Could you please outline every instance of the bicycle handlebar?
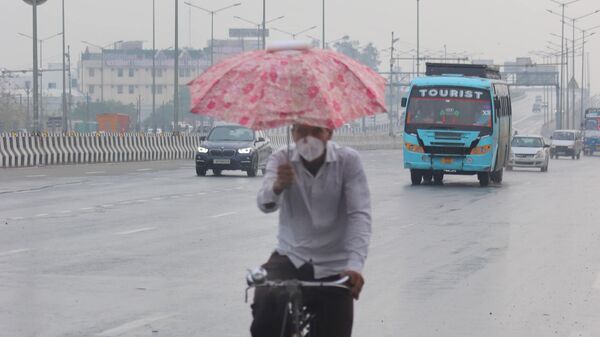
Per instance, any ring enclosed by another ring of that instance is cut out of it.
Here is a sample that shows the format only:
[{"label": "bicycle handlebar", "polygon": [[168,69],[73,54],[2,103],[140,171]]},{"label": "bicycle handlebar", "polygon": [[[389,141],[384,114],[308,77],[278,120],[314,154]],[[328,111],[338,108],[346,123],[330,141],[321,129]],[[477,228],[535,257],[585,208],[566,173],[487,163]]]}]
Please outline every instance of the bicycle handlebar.
[{"label": "bicycle handlebar", "polygon": [[[286,288],[319,287],[335,287],[345,289],[352,289],[346,283],[350,280],[350,276],[344,276],[337,280],[331,281],[304,281],[295,279],[283,280],[267,280],[267,271],[261,267],[248,272],[246,279],[248,286],[246,293],[251,288],[261,287]],[[246,295],[246,302],[247,300],[247,293]]]}]

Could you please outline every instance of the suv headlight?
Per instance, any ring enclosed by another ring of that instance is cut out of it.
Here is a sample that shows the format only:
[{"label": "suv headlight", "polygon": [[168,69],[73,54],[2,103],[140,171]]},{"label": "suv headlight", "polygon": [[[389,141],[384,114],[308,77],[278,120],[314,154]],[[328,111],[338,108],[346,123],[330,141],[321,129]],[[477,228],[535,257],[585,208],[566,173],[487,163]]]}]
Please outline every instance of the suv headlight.
[{"label": "suv headlight", "polygon": [[544,153],[543,150],[541,150],[537,152],[535,156],[535,158],[542,158],[544,157]]},{"label": "suv headlight", "polygon": [[201,153],[208,153],[209,150],[206,148],[202,147],[198,147],[198,152]]},{"label": "suv headlight", "polygon": [[243,154],[249,154],[253,152],[253,148],[240,148],[242,149],[238,149],[238,153]]}]

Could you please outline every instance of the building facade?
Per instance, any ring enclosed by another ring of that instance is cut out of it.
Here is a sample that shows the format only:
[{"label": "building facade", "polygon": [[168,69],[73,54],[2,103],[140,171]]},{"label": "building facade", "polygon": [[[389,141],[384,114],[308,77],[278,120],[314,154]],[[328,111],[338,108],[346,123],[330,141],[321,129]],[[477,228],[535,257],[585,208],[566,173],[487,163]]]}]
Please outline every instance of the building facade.
[{"label": "building facade", "polygon": [[[80,89],[84,95],[89,96],[90,101],[116,101],[125,104],[139,104],[145,108],[152,105],[153,67],[153,51],[142,48],[142,42],[136,43],[130,42],[116,45],[114,49],[107,49],[97,52],[92,52],[88,49],[82,54],[79,66]],[[156,105],[167,104],[173,100],[174,90],[174,75],[175,54],[173,50],[158,50],[155,57]],[[203,72],[208,66],[206,54],[203,50],[184,49],[179,53],[179,85],[183,86]]]}]

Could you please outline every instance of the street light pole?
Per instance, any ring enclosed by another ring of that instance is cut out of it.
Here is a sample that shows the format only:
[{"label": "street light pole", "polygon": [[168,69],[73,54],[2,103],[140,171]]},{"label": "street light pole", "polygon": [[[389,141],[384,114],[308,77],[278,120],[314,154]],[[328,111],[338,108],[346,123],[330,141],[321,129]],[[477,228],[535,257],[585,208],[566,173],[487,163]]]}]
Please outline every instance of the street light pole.
[{"label": "street light pole", "polygon": [[175,50],[174,59],[174,113],[174,121],[173,132],[178,134],[179,128],[178,122],[179,116],[179,69],[179,56],[178,33],[178,6],[179,0],[175,0],[175,31],[174,52]]},{"label": "street light pole", "polygon": [[193,7],[204,11],[211,15],[211,44],[210,48],[211,52],[210,63],[211,67],[214,63],[213,61],[214,57],[214,15],[224,10],[241,5],[241,3],[237,3],[215,10],[209,10],[199,6],[193,4],[189,2],[185,2],[185,4],[191,7]]},{"label": "street light pole", "polygon": [[263,7],[262,26],[262,46],[263,50],[266,49],[266,0],[263,0]]},{"label": "street light pole", "polygon": [[273,30],[292,36],[293,40],[295,40],[298,35],[305,33],[316,28],[317,28],[317,26],[313,26],[303,30],[296,33],[293,33],[280,29],[274,27]]},{"label": "street light pole", "polygon": [[417,76],[419,76],[420,68],[420,0],[417,0],[417,47],[416,54],[417,52],[416,58],[417,56],[416,65],[416,70]]},{"label": "street light pole", "polygon": [[156,106],[156,42],[156,33],[155,18],[156,20],[155,11],[155,0],[153,0],[152,7],[152,13],[153,17],[152,22],[152,36],[153,34],[152,43],[153,48],[152,59],[152,117],[155,118]]},{"label": "street light pole", "polygon": [[326,48],[325,37],[325,0],[323,0],[322,3],[322,49],[324,49]]},{"label": "street light pole", "polygon": [[65,43],[66,45],[65,38],[65,0],[62,0],[62,84],[63,82],[62,89],[62,128],[64,133],[68,132],[67,115],[67,108],[66,85],[66,56]]},{"label": "street light pole", "polygon": [[[253,25],[256,26],[257,30],[257,37],[256,35],[257,41],[257,50],[262,48],[261,47],[261,29],[262,23],[257,23],[251,20],[249,20],[239,16],[235,16],[233,17],[237,19]],[[286,16],[280,16],[266,21],[265,24],[268,24],[273,22],[284,18]]]}]

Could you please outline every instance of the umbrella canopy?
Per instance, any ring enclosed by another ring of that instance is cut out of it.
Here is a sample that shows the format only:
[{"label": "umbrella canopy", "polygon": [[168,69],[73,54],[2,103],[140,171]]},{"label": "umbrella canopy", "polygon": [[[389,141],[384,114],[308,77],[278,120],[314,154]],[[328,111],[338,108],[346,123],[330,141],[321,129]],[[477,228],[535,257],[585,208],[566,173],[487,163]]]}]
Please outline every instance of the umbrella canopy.
[{"label": "umbrella canopy", "polygon": [[192,112],[213,117],[220,120],[236,123],[256,129],[266,129],[298,123],[331,128],[336,128],[355,119],[385,111],[385,79],[371,69],[342,54],[328,50],[305,48],[291,48],[290,47],[243,53],[225,60],[210,68],[196,79],[189,83]]}]

